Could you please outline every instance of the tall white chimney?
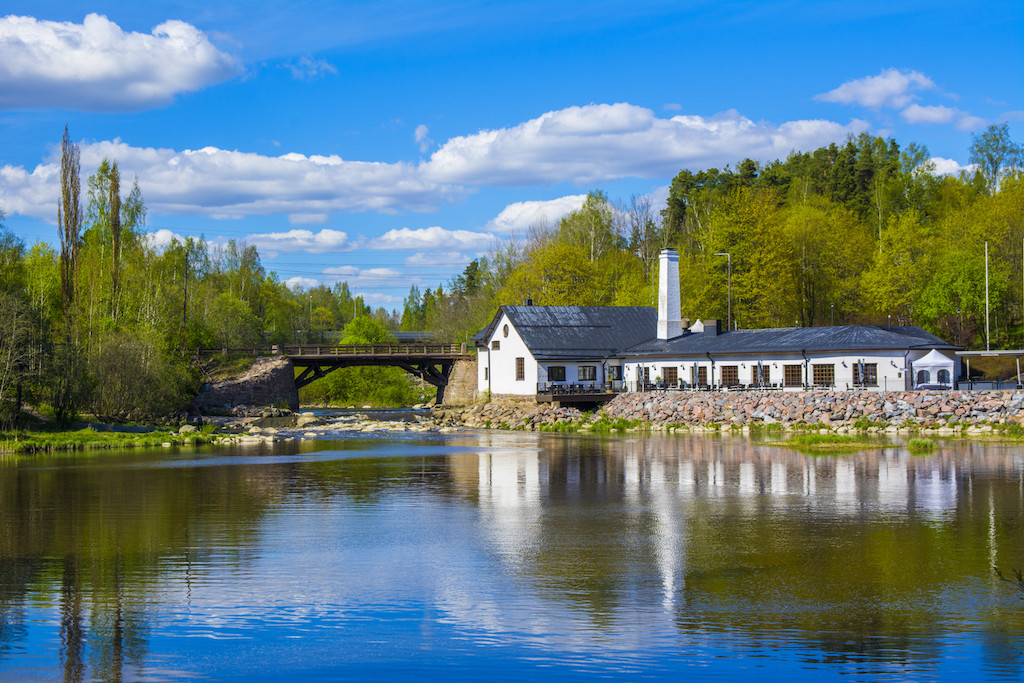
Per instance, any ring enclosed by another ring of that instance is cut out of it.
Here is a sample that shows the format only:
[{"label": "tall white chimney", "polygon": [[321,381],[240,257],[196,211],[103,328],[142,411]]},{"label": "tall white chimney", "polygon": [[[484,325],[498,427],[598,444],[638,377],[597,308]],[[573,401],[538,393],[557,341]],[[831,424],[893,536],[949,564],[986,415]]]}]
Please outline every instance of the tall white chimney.
[{"label": "tall white chimney", "polygon": [[658,339],[669,339],[677,337],[683,334],[683,329],[681,317],[678,259],[678,253],[673,249],[663,249],[659,256],[659,290],[657,335]]}]

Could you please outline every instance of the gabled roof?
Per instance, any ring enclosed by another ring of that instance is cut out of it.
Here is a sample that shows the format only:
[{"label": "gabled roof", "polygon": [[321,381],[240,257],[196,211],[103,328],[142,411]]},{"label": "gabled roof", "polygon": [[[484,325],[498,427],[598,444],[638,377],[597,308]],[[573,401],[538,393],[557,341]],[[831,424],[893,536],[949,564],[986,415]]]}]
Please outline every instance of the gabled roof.
[{"label": "gabled roof", "polygon": [[649,307],[508,306],[501,306],[489,326],[472,338],[481,345],[492,335],[503,314],[508,316],[509,320],[537,360],[573,360],[602,359],[619,355],[626,349],[655,336],[657,324],[657,311]]},{"label": "gabled roof", "polygon": [[677,356],[715,354],[757,354],[846,351],[929,349],[954,350],[958,348],[916,326],[891,326],[850,325],[831,327],[805,327],[750,329],[722,332],[716,336],[699,333],[687,333],[669,340],[649,339],[625,350],[628,355]]}]

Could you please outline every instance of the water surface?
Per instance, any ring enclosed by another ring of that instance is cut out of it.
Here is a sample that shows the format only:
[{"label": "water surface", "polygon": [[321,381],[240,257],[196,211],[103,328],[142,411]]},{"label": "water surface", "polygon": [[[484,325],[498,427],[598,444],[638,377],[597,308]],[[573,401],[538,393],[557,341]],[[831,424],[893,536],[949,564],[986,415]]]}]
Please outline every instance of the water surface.
[{"label": "water surface", "polygon": [[459,677],[465,679],[716,678],[836,680],[1003,678],[1024,677],[1024,595],[992,571],[1024,567],[1024,453],[1018,445],[946,442],[930,457],[882,448],[847,456],[815,457],[737,437],[543,435],[528,433],[461,433],[449,435],[385,435],[238,447],[18,458],[0,461],[0,680],[129,680],[168,681]]}]

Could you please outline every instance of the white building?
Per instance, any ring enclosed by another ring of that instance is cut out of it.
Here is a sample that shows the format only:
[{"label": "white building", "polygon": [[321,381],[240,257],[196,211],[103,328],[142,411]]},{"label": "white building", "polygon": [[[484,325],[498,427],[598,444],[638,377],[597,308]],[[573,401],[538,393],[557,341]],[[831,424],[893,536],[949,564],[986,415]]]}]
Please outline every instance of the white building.
[{"label": "white building", "polygon": [[674,250],[663,250],[660,259],[658,308],[628,307],[501,306],[490,324],[475,337],[478,353],[478,390],[493,395],[536,395],[558,390],[636,390],[649,387],[678,388],[739,388],[764,387],[785,390],[815,388],[899,390],[915,388],[954,388],[960,366],[954,355],[956,347],[918,327],[858,325],[819,327],[722,330],[718,320],[697,321],[692,327],[680,314],[678,258]]}]

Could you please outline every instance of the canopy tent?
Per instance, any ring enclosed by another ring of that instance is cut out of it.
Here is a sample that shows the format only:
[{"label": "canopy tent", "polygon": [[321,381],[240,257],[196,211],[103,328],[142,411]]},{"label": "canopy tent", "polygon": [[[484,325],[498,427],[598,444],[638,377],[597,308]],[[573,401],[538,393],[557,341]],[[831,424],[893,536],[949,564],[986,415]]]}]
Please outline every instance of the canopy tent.
[{"label": "canopy tent", "polygon": [[912,362],[912,379],[914,388],[921,389],[951,389],[956,378],[955,369],[956,361],[933,349],[923,357]]}]

